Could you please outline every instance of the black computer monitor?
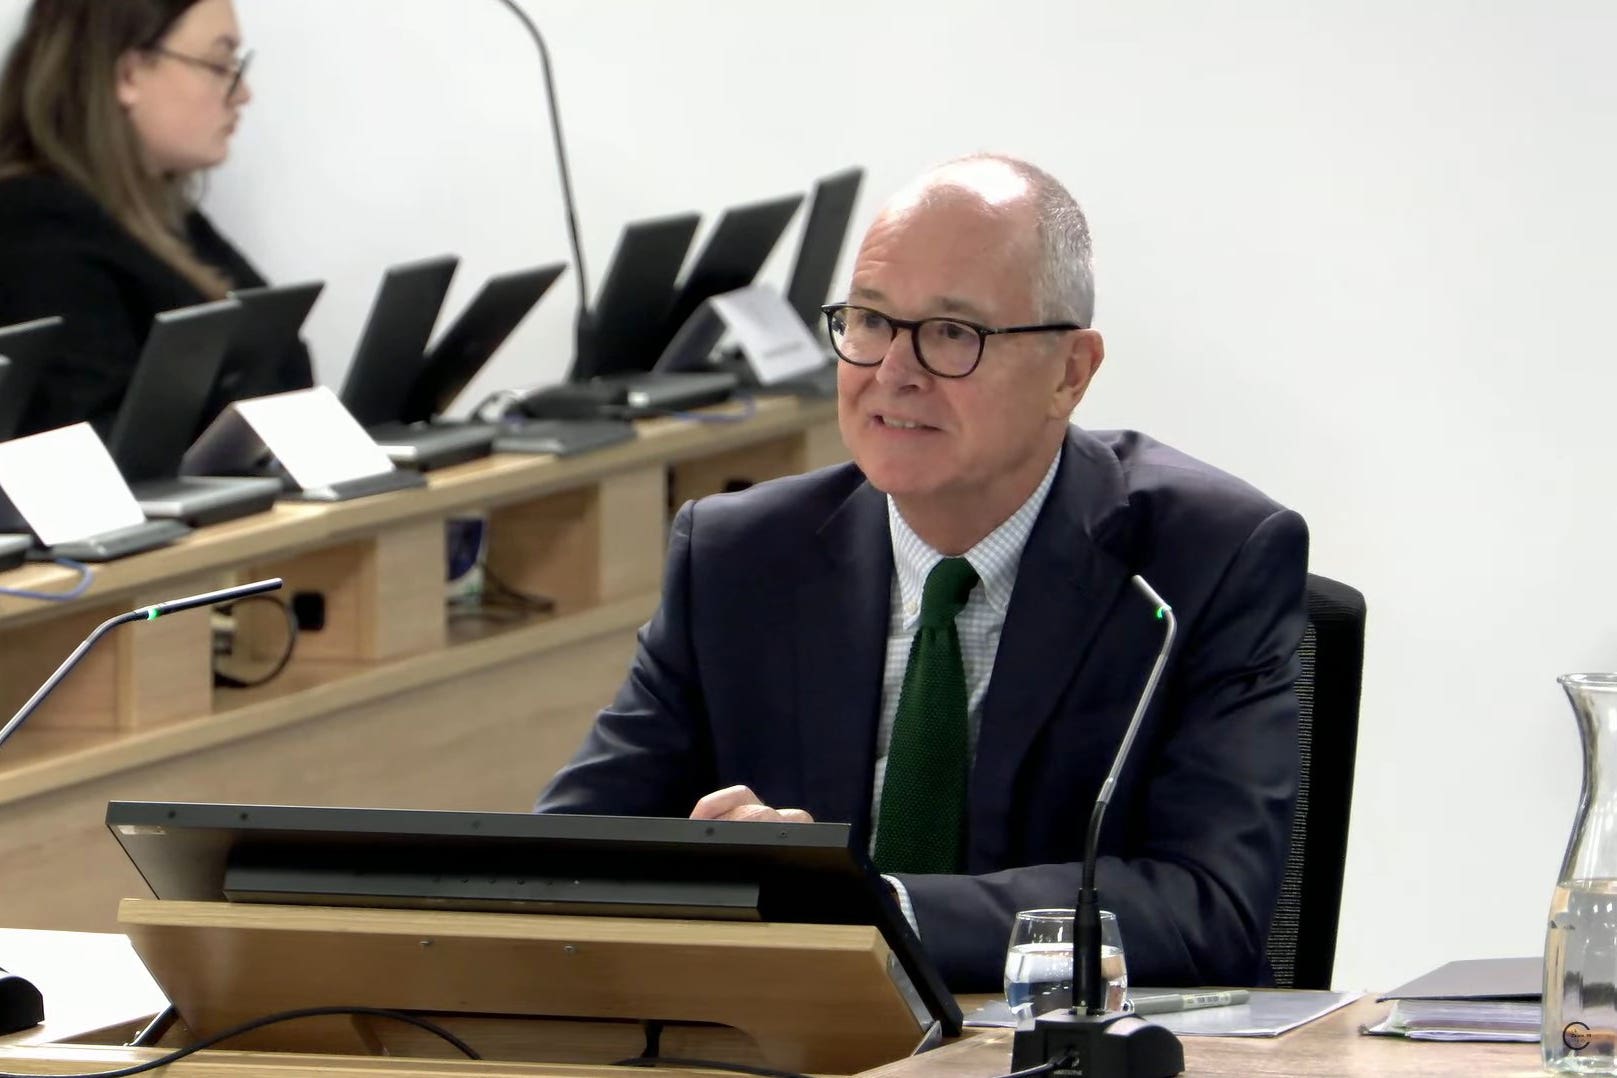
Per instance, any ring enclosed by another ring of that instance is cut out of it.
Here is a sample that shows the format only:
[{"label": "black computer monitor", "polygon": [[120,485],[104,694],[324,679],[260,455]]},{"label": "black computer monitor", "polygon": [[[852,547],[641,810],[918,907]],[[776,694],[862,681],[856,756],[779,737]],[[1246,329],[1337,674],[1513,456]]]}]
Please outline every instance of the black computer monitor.
[{"label": "black computer monitor", "polygon": [[581,332],[569,380],[575,382],[650,370],[663,347],[662,332],[680,270],[701,219],[698,213],[630,223],[624,230],[604,278],[587,326]]},{"label": "black computer monitor", "polygon": [[64,324],[61,317],[51,317],[0,328],[0,355],[9,361],[4,381],[0,383],[0,442],[17,436],[30,403],[41,371],[56,354]]},{"label": "black computer monitor", "polygon": [[423,369],[427,345],[458,264],[458,257],[447,255],[389,267],[377,292],[339,397],[360,425],[370,427],[402,421],[410,389]]},{"label": "black computer monitor", "polygon": [[421,373],[410,388],[401,420],[408,422],[424,422],[445,413],[459,395],[566,269],[566,263],[555,263],[491,277],[427,353]]},{"label": "black computer monitor", "polygon": [[793,194],[781,198],[732,208],[724,212],[679,288],[650,361],[654,362],[691,315],[707,299],[751,284],[786,228],[802,201],[802,195]]},{"label": "black computer monitor", "polygon": [[207,402],[214,389],[225,354],[235,332],[242,311],[239,303],[232,298],[156,314],[107,441],[107,448],[126,481],[132,484],[147,480],[177,477],[184,453],[199,432]]},{"label": "black computer monitor", "polygon": [[863,169],[855,167],[822,178],[817,182],[802,234],[795,263],[786,293],[787,301],[811,330],[818,330],[822,321],[821,307],[827,300],[834,273],[843,248],[863,175]]},{"label": "black computer monitor", "polygon": [[242,307],[241,317],[220,373],[209,418],[231,403],[271,393],[285,387],[278,384],[280,363],[289,350],[297,346],[300,330],[324,287],[323,282],[303,282],[285,285],[265,286],[234,290],[230,294]]},{"label": "black computer monitor", "polygon": [[107,808],[106,824],[156,897],[165,900],[259,902],[320,905],[872,925],[879,928],[929,1013],[952,1035],[960,1030],[961,1012],[877,873],[844,824],[800,824],[413,810],[134,802],[112,801]]}]

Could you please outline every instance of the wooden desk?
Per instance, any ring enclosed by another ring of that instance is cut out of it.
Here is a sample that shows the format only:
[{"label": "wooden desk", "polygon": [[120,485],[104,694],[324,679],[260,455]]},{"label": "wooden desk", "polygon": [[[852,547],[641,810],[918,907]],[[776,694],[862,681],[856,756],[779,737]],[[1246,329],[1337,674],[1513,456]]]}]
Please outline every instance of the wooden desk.
[{"label": "wooden desk", "polygon": [[[1359,1026],[1379,1020],[1387,1006],[1367,998],[1280,1038],[1184,1038],[1187,1078],[1423,1078],[1452,1075],[1467,1078],[1534,1078],[1541,1075],[1537,1045],[1417,1042],[1359,1035]],[[394,1076],[463,1076],[473,1074],[529,1078],[543,1074],[579,1078],[625,1078],[645,1071],[586,1066],[341,1057],[259,1053],[205,1052],[171,1067],[166,1073],[204,1078],[303,1078],[319,1074]],[[1009,1071],[1011,1031],[995,1030],[970,1036],[932,1052],[862,1073],[861,1078],[985,1078]],[[0,1045],[0,1070],[58,1073],[115,1068],[155,1057],[153,1050],[35,1045],[9,1049]],[[687,1073],[658,1068],[658,1075]]]},{"label": "wooden desk", "polygon": [[[118,900],[146,889],[104,828],[105,803],[114,799],[325,804],[525,812],[543,783],[576,749],[591,718],[621,681],[639,627],[657,605],[669,511],[684,501],[731,485],[799,472],[844,458],[832,403],[762,398],[754,415],[732,423],[649,422],[634,442],[568,460],[501,455],[430,473],[428,488],[324,506],[282,504],[269,513],[201,530],[172,547],[100,566],[86,596],[62,605],[0,597],[0,715],[8,716],[96,622],[134,606],[272,574],[285,576],[288,590],[323,596],[326,627],[301,635],[292,665],[271,684],[245,691],[212,687],[210,618],[198,613],[122,628],[103,642],[0,754],[0,924],[22,928],[113,931]],[[444,521],[473,513],[488,521],[487,565],[508,585],[555,598],[556,614],[500,624],[451,620],[446,614]],[[8,587],[61,590],[72,574],[37,564],[0,575]],[[237,630],[250,642],[274,627],[243,618]]]},{"label": "wooden desk", "polygon": [[[1359,1034],[1360,1027],[1381,1020],[1391,1004],[1377,1003],[1371,995],[1278,1038],[1183,1037],[1187,1078],[1404,1078],[1452,1075],[1470,1078],[1524,1078],[1543,1075],[1537,1044],[1435,1043]],[[925,1055],[866,1072],[861,1078],[984,1078],[1009,1072],[1012,1030],[997,1029],[970,1036]]]}]

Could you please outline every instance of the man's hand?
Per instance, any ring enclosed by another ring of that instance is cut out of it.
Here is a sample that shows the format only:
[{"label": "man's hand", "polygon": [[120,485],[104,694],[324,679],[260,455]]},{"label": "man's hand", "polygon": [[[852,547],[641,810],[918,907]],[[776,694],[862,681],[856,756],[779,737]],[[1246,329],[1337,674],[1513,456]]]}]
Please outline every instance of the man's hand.
[{"label": "man's hand", "polygon": [[812,823],[814,819],[807,811],[795,808],[775,809],[761,803],[757,795],[746,785],[737,785],[705,795],[697,802],[690,815],[690,819]]}]

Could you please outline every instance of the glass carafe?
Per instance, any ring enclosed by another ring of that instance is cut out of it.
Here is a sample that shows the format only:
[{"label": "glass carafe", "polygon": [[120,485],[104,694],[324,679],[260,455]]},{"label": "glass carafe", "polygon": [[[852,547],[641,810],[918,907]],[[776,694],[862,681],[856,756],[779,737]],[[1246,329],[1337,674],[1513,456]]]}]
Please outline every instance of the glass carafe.
[{"label": "glass carafe", "polygon": [[1546,1068],[1562,1073],[1617,1075],[1617,674],[1571,674],[1560,678],[1577,718],[1583,753],[1582,790],[1576,817],[1551,904],[1544,954],[1542,1053]]}]

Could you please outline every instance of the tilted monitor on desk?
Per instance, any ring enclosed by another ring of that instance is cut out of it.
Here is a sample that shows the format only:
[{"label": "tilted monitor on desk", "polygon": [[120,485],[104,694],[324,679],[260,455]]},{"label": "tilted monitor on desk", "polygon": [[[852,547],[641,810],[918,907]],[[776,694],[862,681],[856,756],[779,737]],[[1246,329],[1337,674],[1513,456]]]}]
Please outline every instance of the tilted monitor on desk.
[{"label": "tilted monitor on desk", "polygon": [[679,287],[650,354],[650,359],[655,360],[691,316],[709,298],[744,287],[752,283],[802,202],[802,195],[793,194],[763,202],[734,207],[724,211]]},{"label": "tilted monitor on desk", "polygon": [[670,819],[411,810],[112,801],[107,808],[106,823],[157,899],[616,916],[875,926],[902,967],[921,1005],[950,1035],[960,1032],[961,1012],[866,856],[851,844],[851,828],[841,824],[778,824]]}]

